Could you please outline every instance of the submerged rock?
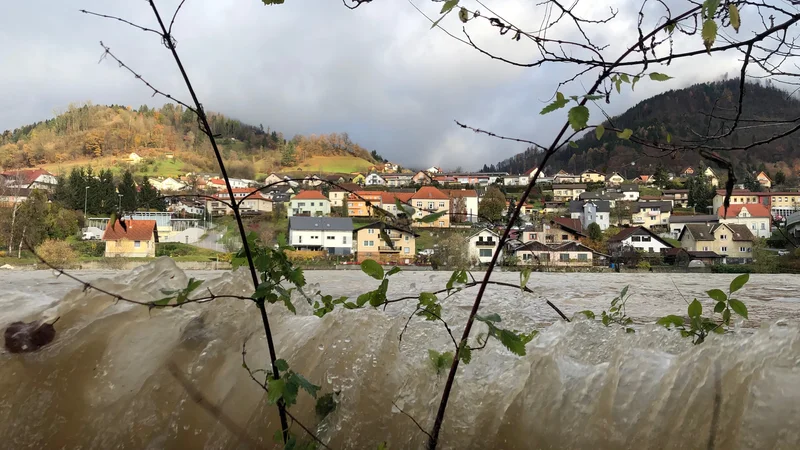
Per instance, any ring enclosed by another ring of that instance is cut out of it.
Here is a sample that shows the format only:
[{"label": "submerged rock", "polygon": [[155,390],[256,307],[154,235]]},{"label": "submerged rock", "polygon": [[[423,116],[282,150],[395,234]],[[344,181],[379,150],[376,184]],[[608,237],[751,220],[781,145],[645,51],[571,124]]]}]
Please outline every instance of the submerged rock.
[{"label": "submerged rock", "polygon": [[4,332],[5,348],[12,353],[25,353],[35,351],[48,344],[54,340],[56,333],[54,326],[55,321],[52,323],[42,323],[38,321],[28,323],[22,322],[15,322],[8,326]]}]

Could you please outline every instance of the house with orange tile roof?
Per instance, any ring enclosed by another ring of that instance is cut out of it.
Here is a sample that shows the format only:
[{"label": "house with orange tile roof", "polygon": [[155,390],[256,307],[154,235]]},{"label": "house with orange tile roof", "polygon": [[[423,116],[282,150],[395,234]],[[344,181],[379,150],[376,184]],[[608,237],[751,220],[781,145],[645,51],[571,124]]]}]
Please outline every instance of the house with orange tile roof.
[{"label": "house with orange tile roof", "polygon": [[322,192],[314,190],[306,190],[298,193],[291,198],[289,207],[286,214],[290,217],[295,216],[312,216],[316,217],[325,216],[329,216],[331,211],[331,202]]},{"label": "house with orange tile roof", "polygon": [[441,212],[445,213],[430,223],[422,222],[416,222],[415,226],[425,227],[448,228],[450,225],[450,218],[448,213],[450,209],[451,200],[449,196],[437,188],[432,186],[424,186],[411,196],[410,201],[411,206],[416,209],[413,219],[421,219],[429,215]]},{"label": "house with orange tile roof", "polygon": [[370,217],[374,215],[373,206],[381,207],[382,203],[381,197],[383,193],[382,191],[355,191],[354,193],[347,196],[348,217]]},{"label": "house with orange tile roof", "polygon": [[106,243],[105,257],[155,257],[156,244],[158,241],[158,234],[156,220],[125,220],[123,223],[117,220],[112,224],[110,220],[101,239]]},{"label": "house with orange tile roof", "polygon": [[0,174],[0,179],[7,187],[12,188],[38,189],[53,190],[58,183],[57,178],[52,174],[46,170],[40,168],[38,169],[27,169],[12,171],[7,171]]}]

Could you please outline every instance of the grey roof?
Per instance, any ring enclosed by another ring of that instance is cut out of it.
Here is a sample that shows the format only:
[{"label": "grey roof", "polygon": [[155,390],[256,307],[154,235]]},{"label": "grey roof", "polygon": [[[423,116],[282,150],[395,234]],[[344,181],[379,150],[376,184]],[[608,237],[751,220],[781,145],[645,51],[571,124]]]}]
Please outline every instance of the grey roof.
[{"label": "grey roof", "polygon": [[620,187],[621,191],[625,192],[626,191],[639,191],[639,185],[635,184],[621,184]]},{"label": "grey roof", "polygon": [[687,224],[681,234],[679,238],[680,240],[682,238],[684,233],[689,232],[695,240],[714,241],[713,230],[713,226],[706,224]]},{"label": "grey roof", "polygon": [[683,223],[718,223],[719,219],[717,215],[671,215],[669,220],[670,224]]},{"label": "grey roof", "polygon": [[553,189],[586,189],[586,184],[574,184],[558,183],[553,185]]},{"label": "grey roof", "polygon": [[574,200],[569,202],[569,212],[582,212],[585,204],[590,202],[595,204],[598,212],[610,212],[610,202],[606,200],[590,200],[586,201],[580,200]]},{"label": "grey roof", "polygon": [[672,203],[668,201],[648,201],[646,202],[637,202],[637,209],[640,210],[643,208],[649,208],[658,207],[662,211],[672,211]]},{"label": "grey roof", "polygon": [[604,193],[596,192],[584,192],[579,195],[580,200],[621,200],[624,198],[624,194],[615,192],[608,192]]},{"label": "grey roof", "polygon": [[299,216],[294,216],[290,217],[289,228],[295,230],[318,230],[341,231],[353,232],[352,218],[309,217]]}]

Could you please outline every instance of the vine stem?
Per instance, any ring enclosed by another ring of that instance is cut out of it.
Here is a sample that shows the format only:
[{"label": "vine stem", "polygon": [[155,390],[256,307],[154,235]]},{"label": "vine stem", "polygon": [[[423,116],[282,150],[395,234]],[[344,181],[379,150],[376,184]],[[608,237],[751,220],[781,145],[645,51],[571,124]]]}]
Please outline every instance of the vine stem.
[{"label": "vine stem", "polygon": [[[492,258],[482,280],[460,340],[460,345],[465,345],[469,337],[484,294],[489,283],[491,276],[499,258],[500,251],[508,240],[512,226],[519,218],[523,205],[531,193],[542,170],[554,153],[567,142],[559,143],[570,126],[568,121],[562,127],[544,155],[536,173],[531,179],[508,221],[498,244],[497,250],[493,253]],[[452,362],[428,444],[428,450],[435,450],[438,445],[438,440],[460,360],[456,357]],[[655,28],[649,33],[627,49],[611,64],[602,71],[592,86],[587,92],[587,96],[594,94],[604,81],[633,51],[661,30],[667,26],[667,22]],[[682,20],[699,10],[701,6],[697,6],[675,18],[674,23]],[[589,100],[585,96],[578,104],[584,106]]]},{"label": "vine stem", "polygon": [[[229,195],[231,200],[235,198],[224,163],[203,107],[198,98],[175,47],[175,43],[165,25],[153,0],[148,0],[151,7],[161,29],[163,42],[170,50],[179,69],[196,108],[196,112],[210,141]],[[269,321],[267,315],[263,298],[255,300],[261,316],[268,346],[273,375],[275,379],[281,378],[276,363],[277,358]],[[231,207],[236,220],[253,281],[254,289],[258,287],[259,281],[255,266],[240,213],[238,204],[233,200]],[[288,442],[288,421],[284,402],[280,399],[277,403],[284,442]]]}]

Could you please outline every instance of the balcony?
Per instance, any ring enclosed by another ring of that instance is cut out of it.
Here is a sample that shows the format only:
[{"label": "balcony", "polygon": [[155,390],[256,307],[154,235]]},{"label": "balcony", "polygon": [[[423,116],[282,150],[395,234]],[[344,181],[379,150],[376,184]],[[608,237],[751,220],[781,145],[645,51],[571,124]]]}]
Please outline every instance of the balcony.
[{"label": "balcony", "polygon": [[379,252],[384,253],[398,253],[401,251],[401,247],[394,247],[394,248],[387,246],[379,246],[378,248]]},{"label": "balcony", "polygon": [[475,245],[477,246],[475,247],[495,247],[497,243],[497,241],[477,241]]}]

